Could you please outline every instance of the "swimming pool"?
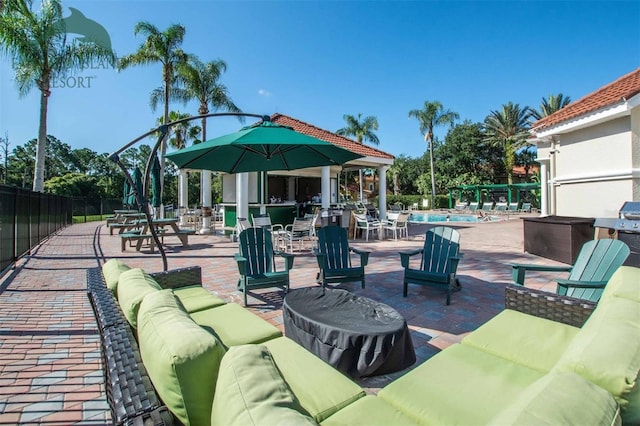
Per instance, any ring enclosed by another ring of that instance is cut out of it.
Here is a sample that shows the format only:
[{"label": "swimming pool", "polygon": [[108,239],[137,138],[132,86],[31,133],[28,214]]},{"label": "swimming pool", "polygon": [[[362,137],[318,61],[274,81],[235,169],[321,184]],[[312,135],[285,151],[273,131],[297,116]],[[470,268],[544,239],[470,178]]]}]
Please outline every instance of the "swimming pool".
[{"label": "swimming pool", "polygon": [[[411,213],[409,218],[409,222],[416,223],[425,223],[448,222],[464,222],[471,223],[484,222],[488,220],[485,218],[479,218],[474,215],[466,215],[444,214],[418,213]],[[490,215],[489,220],[492,221],[499,220],[499,218]]]}]

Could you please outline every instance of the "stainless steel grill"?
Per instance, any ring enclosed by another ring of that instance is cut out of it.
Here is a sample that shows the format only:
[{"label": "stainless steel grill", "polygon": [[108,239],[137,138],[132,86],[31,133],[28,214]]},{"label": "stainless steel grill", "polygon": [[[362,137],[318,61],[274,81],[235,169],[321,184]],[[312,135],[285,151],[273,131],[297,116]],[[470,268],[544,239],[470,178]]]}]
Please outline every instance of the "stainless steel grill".
[{"label": "stainless steel grill", "polygon": [[631,252],[624,265],[631,266],[640,267],[640,202],[634,202],[628,201],[623,204],[618,213],[618,218],[614,219],[610,218],[597,218],[594,223],[594,227],[605,228],[610,229],[610,233],[615,233],[617,230],[617,238],[627,244],[630,248]]}]

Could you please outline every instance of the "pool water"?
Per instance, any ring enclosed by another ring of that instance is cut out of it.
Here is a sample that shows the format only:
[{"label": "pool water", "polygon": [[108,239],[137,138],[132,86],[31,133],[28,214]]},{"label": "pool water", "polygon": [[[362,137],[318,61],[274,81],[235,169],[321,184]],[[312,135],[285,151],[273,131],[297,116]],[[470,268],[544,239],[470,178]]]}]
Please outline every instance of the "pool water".
[{"label": "pool water", "polygon": [[[474,215],[466,215],[444,214],[415,213],[414,213],[410,213],[409,222],[416,223],[425,223],[448,222],[465,222],[472,223],[483,222],[487,219],[479,218]],[[498,220],[494,217],[490,217],[490,220]]]}]

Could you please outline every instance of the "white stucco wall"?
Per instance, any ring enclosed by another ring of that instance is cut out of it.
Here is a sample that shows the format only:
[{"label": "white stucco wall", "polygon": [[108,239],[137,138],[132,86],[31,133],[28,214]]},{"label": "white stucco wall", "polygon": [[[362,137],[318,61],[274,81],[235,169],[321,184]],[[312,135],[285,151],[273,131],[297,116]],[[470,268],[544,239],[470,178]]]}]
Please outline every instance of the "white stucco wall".
[{"label": "white stucco wall", "polygon": [[585,217],[607,217],[612,218],[617,217],[619,209],[627,201],[632,200],[632,186],[629,180],[620,180],[618,181],[608,181],[566,184],[556,187],[557,215],[562,216]]},{"label": "white stucco wall", "polygon": [[637,127],[635,110],[633,124],[630,116],[623,117],[583,129],[555,136],[558,143],[555,155],[555,171],[552,183],[554,187],[556,215],[564,216],[601,217],[616,217],[619,209],[625,201],[638,200],[639,177],[631,178],[639,167],[638,138],[631,137],[636,133],[631,129]]}]

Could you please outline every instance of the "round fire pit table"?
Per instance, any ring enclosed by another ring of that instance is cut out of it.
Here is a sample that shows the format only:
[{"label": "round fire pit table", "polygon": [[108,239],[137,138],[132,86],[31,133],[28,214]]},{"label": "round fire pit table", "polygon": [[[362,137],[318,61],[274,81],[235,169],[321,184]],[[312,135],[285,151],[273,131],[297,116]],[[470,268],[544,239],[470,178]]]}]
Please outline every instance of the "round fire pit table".
[{"label": "round fire pit table", "polygon": [[383,374],[398,371],[411,366],[416,360],[414,349],[406,321],[396,310],[387,305],[365,297],[355,295],[345,290],[315,287],[292,290],[286,295],[283,305],[283,316],[286,336],[292,339],[340,371],[354,378]]}]

